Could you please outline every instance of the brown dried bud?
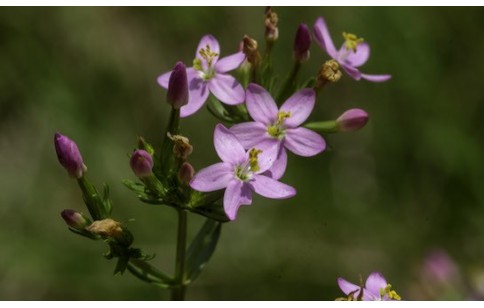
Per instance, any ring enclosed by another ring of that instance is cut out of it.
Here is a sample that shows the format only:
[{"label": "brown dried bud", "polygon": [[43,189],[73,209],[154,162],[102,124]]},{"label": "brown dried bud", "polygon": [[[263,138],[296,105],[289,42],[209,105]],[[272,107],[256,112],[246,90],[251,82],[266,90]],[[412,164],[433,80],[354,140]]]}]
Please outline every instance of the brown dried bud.
[{"label": "brown dried bud", "polygon": [[107,218],[107,219],[95,221],[89,226],[88,225],[87,230],[95,234],[105,237],[119,238],[122,234],[123,230],[120,223],[109,218]]},{"label": "brown dried bud", "polygon": [[342,74],[340,70],[339,71],[339,66],[338,62],[332,59],[327,61],[322,65],[318,74],[317,82],[316,87],[320,87],[327,83],[328,81],[331,82],[336,82],[341,78]]},{"label": "brown dried bud", "polygon": [[265,13],[265,37],[268,42],[274,42],[278,39],[279,33],[277,25],[278,25],[278,17],[277,13],[273,12],[271,7],[267,7]]},{"label": "brown dried bud", "polygon": [[189,139],[181,135],[172,135],[168,132],[168,137],[174,142],[173,151],[174,155],[178,158],[184,160],[186,160],[188,156],[192,153],[194,147],[190,144]]},{"label": "brown dried bud", "polygon": [[244,35],[243,42],[243,51],[247,58],[247,61],[252,64],[257,65],[259,64],[261,58],[260,54],[258,50],[258,45],[257,41],[246,35]]}]

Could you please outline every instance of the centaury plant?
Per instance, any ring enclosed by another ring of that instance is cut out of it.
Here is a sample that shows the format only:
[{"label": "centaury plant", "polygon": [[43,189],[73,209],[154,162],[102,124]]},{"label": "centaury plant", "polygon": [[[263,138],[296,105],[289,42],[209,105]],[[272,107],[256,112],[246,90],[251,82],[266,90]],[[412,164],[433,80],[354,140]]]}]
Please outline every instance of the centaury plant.
[{"label": "centaury plant", "polygon": [[[224,223],[235,223],[240,206],[252,204],[253,193],[272,199],[289,199],[296,195],[296,189],[280,181],[288,167],[287,151],[303,157],[318,155],[327,149],[323,134],[354,131],[363,128],[368,120],[368,114],[362,109],[349,109],[334,120],[319,121],[307,123],[319,94],[324,87],[341,79],[340,65],[352,78],[381,82],[389,79],[390,75],[369,75],[360,73],[357,67],[363,64],[369,56],[369,45],[355,35],[344,33],[345,42],[339,51],[335,49],[324,20],[319,17],[314,26],[314,39],[333,58],[321,64],[321,68],[306,80],[300,78],[300,67],[309,60],[312,37],[308,25],[301,24],[296,31],[293,50],[293,67],[280,84],[274,73],[271,54],[276,51],[279,34],[277,14],[269,7],[265,13],[265,50],[260,53],[258,41],[246,35],[241,40],[240,51],[222,58],[218,40],[210,34],[203,36],[197,48],[192,67],[187,68],[180,60],[170,72],[159,75],[157,82],[167,90],[166,102],[172,107],[161,145],[156,149],[141,136],[128,161],[138,181],[124,180],[123,184],[132,191],[141,202],[160,206],[160,211],[168,207],[178,213],[177,245],[173,276],[154,266],[153,256],[133,246],[134,237],[125,223],[118,222],[112,215],[112,207],[107,184],[101,192],[87,179],[87,169],[76,143],[60,133],[55,133],[55,147],[59,161],[71,177],[77,179],[89,216],[71,209],[64,209],[61,214],[71,232],[95,240],[104,240],[110,249],[104,258],[116,260],[114,274],[128,272],[143,281],[170,290],[172,300],[183,300],[188,286],[200,273],[214,252]],[[196,172],[188,160],[192,152],[196,154],[188,138],[181,133],[180,118],[190,116],[200,110],[205,103],[211,115],[222,122],[206,133],[213,134],[214,147],[221,161]],[[339,285],[349,299],[400,299],[380,274],[374,273],[369,277],[365,286],[356,286],[340,278]],[[189,244],[187,236],[188,217],[193,214],[205,216],[205,222]]]}]

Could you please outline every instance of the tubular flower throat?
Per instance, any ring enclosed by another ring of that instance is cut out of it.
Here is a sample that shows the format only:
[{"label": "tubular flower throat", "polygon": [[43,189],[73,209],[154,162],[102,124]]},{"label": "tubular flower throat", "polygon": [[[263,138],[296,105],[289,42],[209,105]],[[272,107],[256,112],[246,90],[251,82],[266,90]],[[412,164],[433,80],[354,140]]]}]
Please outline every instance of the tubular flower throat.
[{"label": "tubular flower throat", "polygon": [[260,168],[258,161],[258,157],[263,151],[259,149],[254,148],[249,151],[249,158],[248,162],[242,165],[237,166],[235,171],[236,177],[240,179],[241,181],[245,182],[249,181],[252,177],[252,173],[259,172]]},{"label": "tubular flower throat", "polygon": [[202,63],[202,62],[199,58],[195,58],[193,62],[193,65],[194,69],[200,71],[202,74],[202,79],[205,80],[209,80],[213,78],[215,74],[215,71],[213,67],[214,58],[219,56],[219,54],[213,51],[211,51],[210,45],[207,44],[205,48],[200,49],[199,53],[202,58],[207,62],[208,66],[204,71],[204,69]]},{"label": "tubular flower throat", "polygon": [[286,119],[290,118],[291,114],[291,112],[281,111],[279,111],[277,115],[277,120],[274,124],[270,125],[267,129],[268,134],[272,137],[274,138],[281,139],[284,137],[285,133],[285,127],[283,124],[285,119]]},{"label": "tubular flower throat", "polygon": [[342,34],[345,40],[345,48],[348,50],[352,50],[353,52],[357,52],[357,49],[358,45],[364,42],[364,39],[362,38],[358,38],[357,35],[350,33],[343,32]]}]

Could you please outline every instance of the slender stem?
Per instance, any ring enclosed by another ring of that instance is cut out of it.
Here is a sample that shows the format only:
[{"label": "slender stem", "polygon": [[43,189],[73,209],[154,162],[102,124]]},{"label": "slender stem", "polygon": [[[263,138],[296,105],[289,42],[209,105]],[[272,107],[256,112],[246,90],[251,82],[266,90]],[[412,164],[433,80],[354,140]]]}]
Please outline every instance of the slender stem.
[{"label": "slender stem", "polygon": [[185,277],[185,269],[187,233],[187,212],[181,209],[177,209],[178,215],[178,229],[177,246],[176,255],[175,274],[175,278],[176,286],[172,288],[171,300],[184,300],[186,288],[184,281]]}]

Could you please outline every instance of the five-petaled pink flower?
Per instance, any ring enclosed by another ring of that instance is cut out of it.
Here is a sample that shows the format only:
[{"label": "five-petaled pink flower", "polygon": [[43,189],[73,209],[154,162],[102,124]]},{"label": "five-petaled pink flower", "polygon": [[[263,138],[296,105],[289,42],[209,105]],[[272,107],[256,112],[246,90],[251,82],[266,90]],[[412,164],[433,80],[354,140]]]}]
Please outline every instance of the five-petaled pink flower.
[{"label": "five-petaled pink flower", "polygon": [[256,146],[262,149],[270,148],[275,146],[278,148],[277,157],[273,165],[270,169],[271,176],[275,179],[281,178],[285,171],[287,163],[287,156],[286,149],[297,155],[306,157],[313,156],[323,151],[326,146],[324,139],[318,134],[308,129],[298,126],[302,124],[309,116],[314,107],[315,101],[315,94],[314,90],[308,88],[300,90],[287,99],[279,109],[270,94],[263,88],[256,84],[250,84],[247,89],[246,100],[247,110],[255,122],[247,122],[234,125],[230,129],[237,137],[246,149]]},{"label": "five-petaled pink flower", "polygon": [[359,286],[349,282],[342,278],[338,278],[338,284],[341,290],[349,297],[354,300],[373,301],[377,301],[384,300],[382,301],[393,300],[401,300],[400,296],[393,290],[391,285],[387,283],[386,280],[380,272],[374,272],[369,275],[363,288]]},{"label": "five-petaled pink flower", "polygon": [[322,49],[326,51],[329,56],[338,62],[349,75],[356,80],[364,79],[375,82],[383,82],[389,80],[392,76],[387,74],[381,75],[365,74],[360,72],[357,67],[362,66],[368,60],[370,53],[370,49],[369,45],[355,35],[350,33],[343,33],[345,40],[342,47],[338,50],[335,48],[324,19],[319,17],[314,25],[315,39]]},{"label": "five-petaled pink flower", "polygon": [[235,220],[240,205],[250,205],[252,202],[252,193],[255,192],[260,195],[268,198],[277,199],[285,199],[293,196],[297,193],[294,188],[271,178],[261,174],[269,169],[273,162],[275,155],[270,152],[278,150],[276,148],[272,148],[262,151],[256,147],[246,152],[235,135],[221,124],[217,124],[214,134],[214,144],[216,151],[222,162],[207,167],[197,172],[189,184],[193,189],[204,192],[209,192],[219,190],[226,188],[224,195],[223,202],[224,209],[226,214],[230,220]]},{"label": "five-petaled pink flower", "polygon": [[[243,103],[245,99],[245,91],[239,82],[232,76],[226,73],[239,67],[241,63],[245,60],[245,55],[242,51],[220,59],[219,60],[220,50],[218,41],[211,35],[205,35],[201,40],[197,48],[196,57],[193,62],[193,67],[187,69],[187,73],[189,90],[189,100],[187,105],[181,107],[180,112],[181,117],[186,117],[191,115],[200,109],[208,98],[210,92],[214,94],[217,99],[226,104],[233,105]],[[160,75],[157,80],[162,87],[167,89],[171,71]]]}]

